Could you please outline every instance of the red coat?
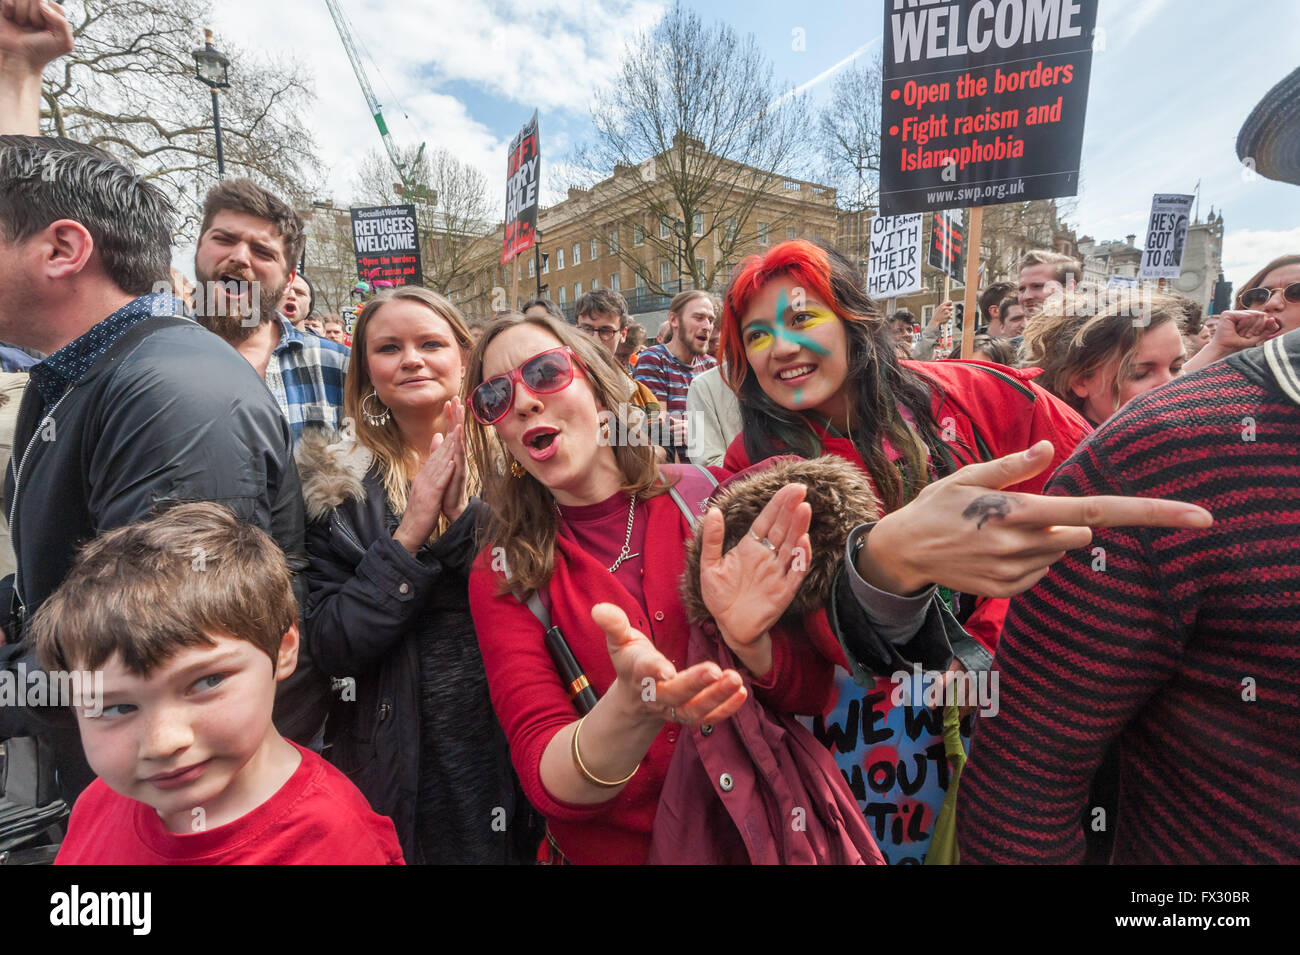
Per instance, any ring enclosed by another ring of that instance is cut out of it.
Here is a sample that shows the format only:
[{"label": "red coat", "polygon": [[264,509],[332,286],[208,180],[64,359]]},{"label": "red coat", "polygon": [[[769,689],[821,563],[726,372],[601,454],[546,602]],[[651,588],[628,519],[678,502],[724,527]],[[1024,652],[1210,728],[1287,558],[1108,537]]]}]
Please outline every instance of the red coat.
[{"label": "red coat", "polygon": [[[683,727],[667,722],[652,744],[636,775],[614,799],[600,805],[580,806],[554,800],[540,781],[540,758],[554,735],[578,717],[546,648],[541,624],[511,593],[497,594],[502,575],[491,570],[491,555],[486,550],[479,556],[469,580],[470,602],[485,665],[493,705],[509,742],[512,759],[527,797],[545,818],[560,848],[571,862],[641,864],[647,861],[652,826],[667,770]],[[609,571],[563,536],[557,538],[554,572],[547,590],[551,613],[598,696],[605,694],[615,677],[603,632],[590,618],[590,608],[601,601],[623,608],[633,627],[648,636],[677,669],[685,668],[690,628],[677,589],[685,564],[685,543],[692,531],[668,493],[649,499],[643,566],[654,570],[643,578],[647,613]],[[773,670],[754,688],[767,705],[782,712],[817,713],[826,703],[833,674],[829,663],[804,640],[773,631]],[[822,613],[819,630],[829,632]],[[720,480],[728,475],[713,468]]]},{"label": "red coat", "polygon": [[[938,387],[932,388],[934,417],[940,428],[955,436],[947,445],[957,467],[1021,451],[1046,438],[1056,449],[1050,466],[1031,479],[1006,488],[1011,491],[1040,494],[1055,470],[1067,459],[1092,428],[1077,412],[1031,380],[1041,372],[1037,369],[1020,370],[978,361],[904,362],[899,364],[929,379]],[[978,598],[975,610],[963,625],[969,634],[993,652],[1010,604],[1007,599]],[[866,470],[860,455],[848,439],[822,433],[824,452],[840,456]],[[750,465],[742,433],[731,443],[723,467],[735,472]]]}]

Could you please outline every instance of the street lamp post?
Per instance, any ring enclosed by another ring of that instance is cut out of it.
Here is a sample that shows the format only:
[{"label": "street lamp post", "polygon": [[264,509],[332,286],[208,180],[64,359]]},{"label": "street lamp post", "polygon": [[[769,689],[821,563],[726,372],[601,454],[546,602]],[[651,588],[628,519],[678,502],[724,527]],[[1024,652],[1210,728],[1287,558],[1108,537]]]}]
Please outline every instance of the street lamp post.
[{"label": "street lamp post", "polygon": [[677,239],[677,262],[679,278],[678,281],[678,292],[681,293],[683,289],[683,278],[682,274],[683,262],[683,249],[685,242],[685,224],[680,218],[674,221],[674,233]]},{"label": "street lamp post", "polygon": [[224,161],[217,89],[229,88],[228,76],[229,60],[212,46],[212,30],[205,29],[205,47],[193,51],[197,78],[210,88],[214,121],[216,150],[219,178],[224,178]]}]

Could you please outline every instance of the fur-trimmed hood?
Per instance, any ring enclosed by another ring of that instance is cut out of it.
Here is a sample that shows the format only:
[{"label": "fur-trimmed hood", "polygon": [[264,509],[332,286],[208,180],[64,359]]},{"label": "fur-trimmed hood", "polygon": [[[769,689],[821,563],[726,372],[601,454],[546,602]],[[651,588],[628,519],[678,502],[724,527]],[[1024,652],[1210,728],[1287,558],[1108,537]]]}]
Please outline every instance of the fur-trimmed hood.
[{"label": "fur-trimmed hood", "polygon": [[348,500],[364,501],[367,496],[364,479],[373,461],[373,455],[353,436],[310,426],[304,430],[295,447],[295,456],[300,476],[307,520],[313,522],[325,516]]},{"label": "fur-trimmed hood", "polygon": [[[824,607],[830,598],[835,576],[841,566],[849,533],[859,524],[877,519],[882,511],[866,475],[843,458],[828,455],[809,460],[783,456],[754,466],[721,485],[709,502],[722,510],[725,522],[724,553],[737,544],[776,492],[787,483],[803,483],[807,488],[806,501],[811,505],[812,517],[809,532],[812,551],[808,574],[782,619],[796,619],[805,613]],[[702,521],[687,549],[686,568],[681,588],[684,607],[690,620],[703,621],[710,617],[699,590],[699,571],[702,530]]]}]

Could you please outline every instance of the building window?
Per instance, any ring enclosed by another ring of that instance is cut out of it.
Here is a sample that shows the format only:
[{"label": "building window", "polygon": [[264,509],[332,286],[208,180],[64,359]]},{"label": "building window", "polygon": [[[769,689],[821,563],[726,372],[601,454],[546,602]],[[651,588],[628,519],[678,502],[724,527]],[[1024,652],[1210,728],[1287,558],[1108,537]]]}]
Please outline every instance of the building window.
[{"label": "building window", "polygon": [[620,273],[616,272],[611,274],[609,288],[615,291],[620,291],[621,289]]},{"label": "building window", "polygon": [[581,243],[574,243],[572,249],[573,256],[571,264],[575,266],[580,264],[581,260]]},{"label": "building window", "polygon": [[566,304],[566,286],[562,285],[558,285],[558,304],[562,306]]},{"label": "building window", "polygon": [[791,226],[786,229],[786,238],[789,240],[795,239],[797,235],[795,227]]},{"label": "building window", "polygon": [[934,314],[936,306],[930,305],[922,306],[922,312],[921,321],[922,325],[928,325]]},{"label": "building window", "polygon": [[593,236],[590,241],[590,258],[593,262],[598,256],[598,240]]},{"label": "building window", "polygon": [[707,259],[697,257],[695,261],[696,265],[696,272],[702,281],[706,279],[707,273]]},{"label": "building window", "polygon": [[662,239],[668,239],[672,234],[672,226],[669,220],[665,217],[661,217],[659,228],[659,237]]},{"label": "building window", "polygon": [[757,241],[760,246],[767,246],[769,243],[769,224],[765,222],[757,222]]},{"label": "building window", "polygon": [[529,278],[534,278],[536,271],[536,262],[534,258],[530,258],[528,261],[528,274]]},{"label": "building window", "polygon": [[617,255],[619,251],[619,234],[617,229],[611,229],[607,236],[609,252],[612,255]]},{"label": "building window", "polygon": [[704,236],[704,213],[696,213],[693,218],[693,232],[695,236]]},{"label": "building window", "polygon": [[672,264],[664,259],[660,266],[660,284],[666,286],[671,282]]},{"label": "building window", "polygon": [[728,217],[726,221],[726,241],[729,243],[734,243],[737,236],[738,222],[736,217]]},{"label": "building window", "polygon": [[549,271],[549,253],[541,253],[542,267],[542,273],[546,275]]},{"label": "building window", "polygon": [[637,291],[639,292],[645,289],[646,285],[646,281],[644,275],[637,271],[635,278],[635,286]]},{"label": "building window", "polygon": [[644,244],[645,233],[642,224],[637,223],[633,225],[633,232],[634,246],[639,246]]},{"label": "building window", "polygon": [[561,270],[565,268],[564,251],[563,247],[556,250],[557,262],[557,270]]}]

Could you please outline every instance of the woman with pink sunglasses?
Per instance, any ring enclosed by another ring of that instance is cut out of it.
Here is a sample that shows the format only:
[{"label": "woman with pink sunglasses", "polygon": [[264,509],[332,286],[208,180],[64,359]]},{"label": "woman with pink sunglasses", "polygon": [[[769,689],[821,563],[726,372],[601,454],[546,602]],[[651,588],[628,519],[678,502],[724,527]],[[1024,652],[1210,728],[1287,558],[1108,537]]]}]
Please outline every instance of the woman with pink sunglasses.
[{"label": "woman with pink sunglasses", "polygon": [[[661,477],[650,443],[619,442],[605,427],[611,416],[630,415],[626,380],[600,346],[550,317],[506,316],[488,327],[470,359],[466,374],[468,453],[484,480],[482,495],[495,514],[470,581],[470,600],[493,700],[526,794],[548,822],[546,862],[646,863],[656,811],[676,745],[686,732],[707,735],[744,705],[751,688],[771,711],[808,714],[820,709],[830,688],[831,664],[801,635],[789,636],[776,624],[805,577],[811,515],[803,485],[789,484],[776,493],[739,543],[723,556],[723,517],[716,509],[705,517],[700,571],[701,591],[716,633],[749,676],[709,661],[687,665],[690,627],[678,588],[692,529]],[[523,602],[536,593],[566,640],[582,677],[562,672],[548,650],[544,624]],[[575,700],[588,682],[598,700],[584,717]]]}]

